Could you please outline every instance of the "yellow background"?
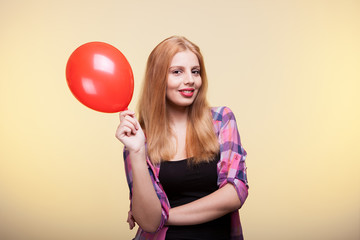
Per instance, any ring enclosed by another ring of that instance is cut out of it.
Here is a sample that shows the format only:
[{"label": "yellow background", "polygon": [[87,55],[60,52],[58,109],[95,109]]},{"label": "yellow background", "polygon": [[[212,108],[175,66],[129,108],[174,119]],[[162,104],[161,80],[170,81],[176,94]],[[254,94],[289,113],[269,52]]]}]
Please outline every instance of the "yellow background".
[{"label": "yellow background", "polygon": [[353,240],[360,239],[360,143],[360,96],[360,2],[355,0],[292,0],[232,0],[215,1],[119,0],[83,1],[0,0],[0,10],[0,236],[1,240],[103,240],[130,239],[136,232],[129,230],[126,221],[128,206],[128,190],[124,173],[121,144],[114,136],[118,121],[118,114],[104,114],[89,109],[78,102],[68,89],[65,79],[65,65],[70,54],[80,45],[92,41],[104,41],[120,49],[129,60],[135,74],[135,93],[129,108],[135,108],[147,57],[155,45],[170,35],[184,35],[201,47],[206,63],[209,79],[209,100],[212,105],[228,105],[236,115],[243,144],[248,153],[247,164],[250,187],[248,200],[240,211],[246,240],[271,239],[284,240],[293,239],[338,239]]}]

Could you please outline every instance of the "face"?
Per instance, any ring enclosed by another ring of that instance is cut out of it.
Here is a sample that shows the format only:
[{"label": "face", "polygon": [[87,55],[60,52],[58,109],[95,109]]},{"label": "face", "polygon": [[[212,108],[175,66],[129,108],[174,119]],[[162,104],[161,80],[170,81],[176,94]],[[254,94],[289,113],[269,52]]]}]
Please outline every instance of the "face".
[{"label": "face", "polygon": [[194,53],[189,50],[176,53],[171,62],[168,70],[166,95],[168,103],[172,106],[179,107],[186,107],[192,104],[194,101],[202,84],[200,73],[200,65],[197,57]]}]

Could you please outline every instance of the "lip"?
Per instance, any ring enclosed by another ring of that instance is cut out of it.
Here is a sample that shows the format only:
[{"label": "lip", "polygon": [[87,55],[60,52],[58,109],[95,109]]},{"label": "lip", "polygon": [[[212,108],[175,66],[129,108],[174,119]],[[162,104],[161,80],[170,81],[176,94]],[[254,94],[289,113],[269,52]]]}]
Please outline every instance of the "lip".
[{"label": "lip", "polygon": [[193,88],[183,88],[185,89],[180,89],[179,91],[182,96],[187,97],[192,97],[194,95],[195,89]]}]

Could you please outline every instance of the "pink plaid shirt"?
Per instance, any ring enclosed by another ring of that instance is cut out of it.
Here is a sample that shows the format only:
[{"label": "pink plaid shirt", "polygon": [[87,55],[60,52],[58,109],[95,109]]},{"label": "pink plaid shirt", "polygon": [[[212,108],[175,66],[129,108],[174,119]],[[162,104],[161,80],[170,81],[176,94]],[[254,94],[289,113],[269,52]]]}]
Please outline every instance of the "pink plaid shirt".
[{"label": "pink plaid shirt", "polygon": [[[242,206],[248,195],[248,187],[245,161],[247,153],[242,147],[234,114],[228,107],[215,107],[211,109],[214,127],[220,146],[220,160],[217,165],[218,177],[217,183],[220,188],[229,182],[235,187]],[[166,224],[169,214],[170,205],[166,195],[158,179],[161,164],[153,166],[148,156],[147,161],[151,178],[153,183],[154,188],[161,203],[162,209],[162,215],[161,222],[157,231],[153,233],[145,232],[139,226],[135,239],[138,240],[164,240],[166,235],[167,228]],[[231,213],[231,240],[242,240],[243,236],[238,209]],[[124,150],[125,169],[130,192],[130,202],[132,198],[132,171],[128,151]]]}]

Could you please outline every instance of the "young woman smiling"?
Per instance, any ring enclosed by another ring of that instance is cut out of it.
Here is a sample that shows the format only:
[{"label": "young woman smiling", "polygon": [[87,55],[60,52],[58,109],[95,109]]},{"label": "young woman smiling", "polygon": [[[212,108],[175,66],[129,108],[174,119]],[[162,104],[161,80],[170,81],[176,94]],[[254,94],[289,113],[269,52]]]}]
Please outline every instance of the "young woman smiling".
[{"label": "young woman smiling", "polygon": [[234,115],[228,107],[209,107],[206,98],[207,80],[203,57],[198,46],[183,37],[174,36],[166,39],[156,46],[149,56],[141,96],[138,105],[139,114],[138,121],[133,111],[127,110],[120,113],[120,123],[115,135],[124,145],[124,160],[131,201],[128,219],[131,229],[137,223],[139,227],[135,239],[157,239],[161,240],[188,239],[225,239],[243,239],[238,209],[242,206],[248,194],[248,190],[245,161],[246,153],[241,144]]}]

